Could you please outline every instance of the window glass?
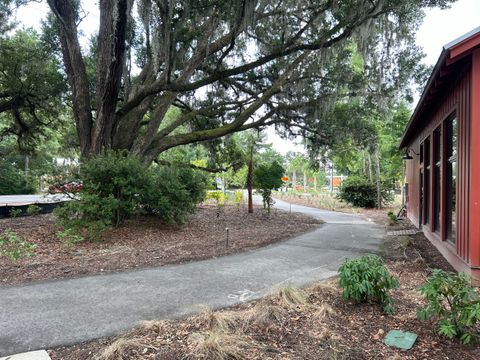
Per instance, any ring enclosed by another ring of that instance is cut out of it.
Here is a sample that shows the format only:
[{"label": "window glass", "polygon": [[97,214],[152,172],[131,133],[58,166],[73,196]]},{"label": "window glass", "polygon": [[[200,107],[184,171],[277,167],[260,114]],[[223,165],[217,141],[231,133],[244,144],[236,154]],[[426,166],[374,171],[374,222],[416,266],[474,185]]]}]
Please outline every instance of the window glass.
[{"label": "window glass", "polygon": [[446,122],[446,195],[446,239],[452,243],[456,243],[456,199],[457,155],[457,120],[455,114]]},{"label": "window glass", "polygon": [[433,173],[433,211],[434,227],[434,231],[440,231],[440,205],[441,183],[441,144],[441,131],[439,126],[433,133]]}]

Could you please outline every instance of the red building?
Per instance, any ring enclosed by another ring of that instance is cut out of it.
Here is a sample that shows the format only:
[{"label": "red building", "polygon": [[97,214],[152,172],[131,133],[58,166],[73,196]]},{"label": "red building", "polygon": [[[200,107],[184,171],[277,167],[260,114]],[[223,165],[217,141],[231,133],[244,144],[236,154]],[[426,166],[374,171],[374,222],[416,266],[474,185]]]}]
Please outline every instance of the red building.
[{"label": "red building", "polygon": [[410,220],[423,231],[427,237],[457,270],[470,274],[480,282],[480,27],[445,45],[445,46],[403,135],[400,147],[405,149],[408,154],[406,162],[406,195],[407,213]]}]

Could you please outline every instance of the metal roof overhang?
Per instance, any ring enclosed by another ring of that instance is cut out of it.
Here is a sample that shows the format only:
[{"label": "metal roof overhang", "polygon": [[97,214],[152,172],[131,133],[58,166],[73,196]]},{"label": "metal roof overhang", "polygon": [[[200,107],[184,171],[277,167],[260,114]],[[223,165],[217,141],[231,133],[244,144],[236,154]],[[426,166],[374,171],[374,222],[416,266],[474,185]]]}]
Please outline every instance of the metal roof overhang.
[{"label": "metal roof overhang", "polygon": [[400,149],[407,147],[412,138],[417,127],[421,122],[421,118],[428,106],[429,101],[433,99],[438,92],[439,86],[443,83],[442,79],[446,77],[454,69],[453,65],[459,60],[470,54],[473,49],[480,45],[480,26],[465,34],[444,46],[440,56],[425,87],[421,97],[407,125],[399,145]]}]

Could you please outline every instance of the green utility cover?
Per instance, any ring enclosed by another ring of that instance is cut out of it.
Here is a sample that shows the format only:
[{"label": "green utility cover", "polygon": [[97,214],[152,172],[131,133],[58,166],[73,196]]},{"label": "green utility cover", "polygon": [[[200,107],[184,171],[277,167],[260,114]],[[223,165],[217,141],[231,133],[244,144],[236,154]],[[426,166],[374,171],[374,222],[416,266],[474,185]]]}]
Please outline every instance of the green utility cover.
[{"label": "green utility cover", "polygon": [[412,348],[417,338],[417,336],[415,333],[399,331],[400,330],[390,330],[384,339],[383,342],[387,345],[395,347],[406,350],[408,350]]}]

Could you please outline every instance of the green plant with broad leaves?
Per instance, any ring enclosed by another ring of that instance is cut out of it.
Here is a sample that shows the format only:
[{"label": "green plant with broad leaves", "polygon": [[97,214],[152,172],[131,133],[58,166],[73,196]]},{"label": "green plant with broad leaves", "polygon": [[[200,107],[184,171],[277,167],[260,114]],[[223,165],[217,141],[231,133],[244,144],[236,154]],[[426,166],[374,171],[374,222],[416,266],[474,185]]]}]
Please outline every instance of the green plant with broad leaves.
[{"label": "green plant with broad leaves", "polygon": [[382,259],[376,255],[370,254],[357,259],[348,259],[339,267],[339,286],[343,289],[342,296],[345,300],[351,300],[356,303],[369,302],[380,303],[383,307],[384,313],[391,314],[394,312],[393,302],[389,294],[389,290],[397,288],[399,284],[397,279],[390,275]]},{"label": "green plant with broad leaves", "polygon": [[7,228],[0,236],[0,257],[7,257],[13,261],[17,261],[22,258],[26,257],[30,257],[34,255],[34,251],[37,246],[38,245],[25,241],[13,231]]},{"label": "green plant with broad leaves", "polygon": [[427,302],[425,306],[418,309],[417,314],[418,318],[422,320],[429,320],[435,317],[438,321],[438,333],[449,338],[459,338],[463,344],[468,344],[480,341],[480,333],[479,329],[480,321],[480,295],[478,290],[471,285],[471,279],[463,273],[459,274],[444,271],[438,269],[434,269],[431,275],[427,280],[419,289]]}]

